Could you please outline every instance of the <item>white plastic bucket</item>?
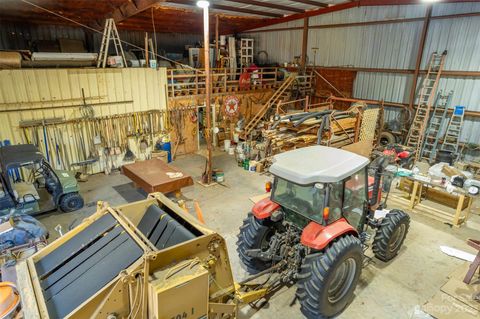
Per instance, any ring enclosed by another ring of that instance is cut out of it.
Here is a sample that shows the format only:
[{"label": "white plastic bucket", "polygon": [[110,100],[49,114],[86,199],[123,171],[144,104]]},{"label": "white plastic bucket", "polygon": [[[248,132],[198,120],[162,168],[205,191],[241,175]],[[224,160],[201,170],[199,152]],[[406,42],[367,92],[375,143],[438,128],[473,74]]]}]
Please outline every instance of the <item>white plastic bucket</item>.
[{"label": "white plastic bucket", "polygon": [[233,137],[234,142],[238,144],[239,142],[239,134],[237,133],[235,133],[234,132]]},{"label": "white plastic bucket", "polygon": [[224,141],[224,148],[225,152],[229,152],[229,151],[231,144],[231,140],[227,139],[225,140]]},{"label": "white plastic bucket", "polygon": [[255,172],[256,170],[257,162],[255,161],[250,161],[249,164],[249,171],[251,172]]}]

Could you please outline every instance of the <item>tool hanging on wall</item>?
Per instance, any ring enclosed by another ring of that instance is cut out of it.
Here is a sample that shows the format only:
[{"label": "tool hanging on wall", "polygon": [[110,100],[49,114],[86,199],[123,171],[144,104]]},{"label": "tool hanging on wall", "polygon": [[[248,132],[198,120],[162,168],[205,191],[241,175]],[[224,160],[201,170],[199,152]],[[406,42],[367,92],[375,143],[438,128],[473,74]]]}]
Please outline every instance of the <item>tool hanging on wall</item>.
[{"label": "tool hanging on wall", "polygon": [[426,160],[431,163],[435,158],[438,145],[442,132],[447,115],[453,91],[451,91],[444,96],[443,91],[439,91],[437,96],[429,123],[426,133],[425,141],[422,149],[421,158]]},{"label": "tool hanging on wall", "polygon": [[415,116],[411,124],[409,132],[406,141],[406,146],[412,147],[415,151],[415,162],[419,159],[421,154],[420,153],[423,143],[428,120],[429,120],[431,107],[433,103],[436,92],[445,61],[447,51],[444,51],[441,55],[436,52],[432,53],[427,73],[422,83],[420,91],[419,90],[418,104]]},{"label": "tool hanging on wall", "polygon": [[169,110],[170,118],[169,116],[171,127],[173,127],[176,137],[176,138],[172,154],[172,159],[175,159],[176,154],[180,145],[182,144],[184,145],[184,149],[186,152],[185,146],[185,142],[186,138],[183,135],[183,130],[185,123],[185,114],[184,110],[187,108],[181,107],[176,107],[176,108]]},{"label": "tool hanging on wall", "polygon": [[100,51],[97,62],[97,68],[105,68],[107,60],[110,42],[112,39],[117,56],[121,56],[124,67],[127,67],[127,63],[121,42],[115,23],[114,19],[110,18],[106,19],[104,31],[103,33],[101,46]]},{"label": "tool hanging on wall", "polygon": [[94,116],[94,111],[93,107],[87,104],[86,101],[83,87],[81,90],[82,95],[82,99],[83,105],[79,107],[79,111],[82,117],[85,118],[93,118]]}]

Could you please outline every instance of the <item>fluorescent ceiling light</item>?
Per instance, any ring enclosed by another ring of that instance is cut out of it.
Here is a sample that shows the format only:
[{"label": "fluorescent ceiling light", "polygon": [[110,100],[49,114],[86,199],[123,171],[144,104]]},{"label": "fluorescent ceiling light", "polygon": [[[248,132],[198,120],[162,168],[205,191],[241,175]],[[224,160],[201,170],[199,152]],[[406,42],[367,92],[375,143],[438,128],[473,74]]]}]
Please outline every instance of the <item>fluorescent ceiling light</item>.
[{"label": "fluorescent ceiling light", "polygon": [[210,4],[209,1],[201,0],[200,1],[196,1],[198,2],[196,3],[198,7],[203,8],[208,8]]}]

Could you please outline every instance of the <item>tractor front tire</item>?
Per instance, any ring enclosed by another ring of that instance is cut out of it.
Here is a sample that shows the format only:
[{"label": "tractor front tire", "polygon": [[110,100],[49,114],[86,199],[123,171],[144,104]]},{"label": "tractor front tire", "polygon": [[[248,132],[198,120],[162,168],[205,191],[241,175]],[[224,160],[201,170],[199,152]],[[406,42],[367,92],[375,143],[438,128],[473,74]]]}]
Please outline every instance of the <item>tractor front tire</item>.
[{"label": "tractor front tire", "polygon": [[398,253],[408,232],[410,221],[409,215],[400,210],[391,210],[383,219],[379,228],[376,232],[372,247],[374,253],[377,258],[385,262],[387,262],[394,258]]},{"label": "tractor front tire", "polygon": [[306,256],[300,271],[297,284],[298,285],[297,296],[300,302],[302,312],[307,318],[324,319],[334,317],[344,310],[353,298],[355,289],[361,273],[363,262],[363,253],[361,241],[356,237],[352,235],[348,235],[338,239],[329,246],[324,251]]},{"label": "tractor front tire", "polygon": [[264,250],[268,248],[269,239],[276,231],[274,225],[275,224],[268,219],[262,220],[258,219],[250,212],[244,220],[239,232],[237,244],[237,251],[240,259],[247,271],[251,274],[255,274],[271,267],[272,262],[266,261],[252,257],[247,254],[247,250],[257,249]]},{"label": "tractor front tire", "polygon": [[64,212],[72,212],[81,209],[84,205],[84,201],[80,194],[75,192],[76,193],[68,193],[62,196],[60,200],[59,205],[60,209]]}]

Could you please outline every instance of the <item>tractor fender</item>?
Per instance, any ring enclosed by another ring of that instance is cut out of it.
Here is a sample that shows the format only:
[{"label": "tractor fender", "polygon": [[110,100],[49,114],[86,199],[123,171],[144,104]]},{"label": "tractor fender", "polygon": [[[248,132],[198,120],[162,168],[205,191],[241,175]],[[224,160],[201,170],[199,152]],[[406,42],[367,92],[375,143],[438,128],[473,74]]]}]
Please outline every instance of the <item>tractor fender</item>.
[{"label": "tractor fender", "polygon": [[305,227],[302,233],[301,238],[301,243],[305,246],[312,248],[316,250],[321,250],[325,248],[329,243],[337,238],[342,235],[347,234],[352,234],[358,237],[358,233],[355,228],[350,225],[345,218],[342,218],[329,225],[324,226],[312,221]]},{"label": "tractor fender", "polygon": [[252,211],[253,215],[258,219],[265,219],[270,217],[274,211],[275,211],[280,208],[280,205],[270,200],[270,198],[266,198],[259,201],[253,206]]}]

